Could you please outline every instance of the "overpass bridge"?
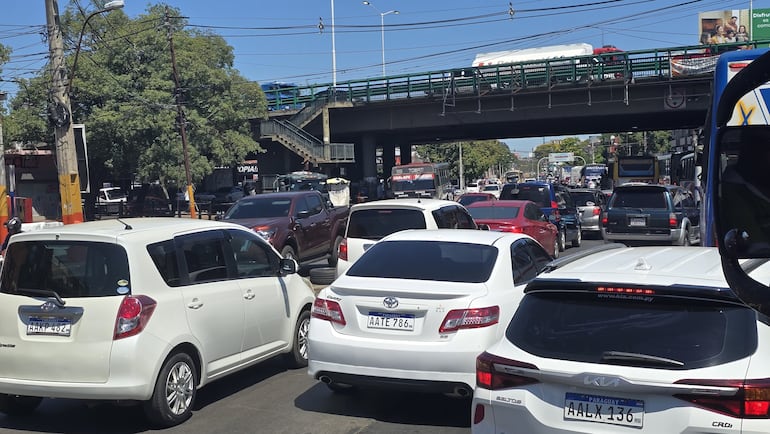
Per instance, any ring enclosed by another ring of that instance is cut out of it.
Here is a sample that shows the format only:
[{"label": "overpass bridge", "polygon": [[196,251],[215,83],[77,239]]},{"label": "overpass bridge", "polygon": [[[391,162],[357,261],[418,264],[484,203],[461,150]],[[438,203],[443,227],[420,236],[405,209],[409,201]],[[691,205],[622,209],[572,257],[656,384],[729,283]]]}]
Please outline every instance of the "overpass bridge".
[{"label": "overpass bridge", "polygon": [[[258,155],[261,173],[280,173],[296,170],[304,165],[315,165],[328,174],[356,180],[377,176],[377,149],[381,148],[383,168],[386,174],[395,163],[394,150],[399,146],[402,164],[409,162],[411,145],[458,141],[633,131],[697,128],[703,126],[710,103],[714,67],[718,53],[747,46],[742,43],[713,46],[690,46],[634,51],[493,66],[440,70],[416,74],[400,75],[300,87],[265,93],[271,106],[268,119],[253,121],[258,140],[268,153]],[[752,41],[750,47],[767,46],[770,41]]]}]

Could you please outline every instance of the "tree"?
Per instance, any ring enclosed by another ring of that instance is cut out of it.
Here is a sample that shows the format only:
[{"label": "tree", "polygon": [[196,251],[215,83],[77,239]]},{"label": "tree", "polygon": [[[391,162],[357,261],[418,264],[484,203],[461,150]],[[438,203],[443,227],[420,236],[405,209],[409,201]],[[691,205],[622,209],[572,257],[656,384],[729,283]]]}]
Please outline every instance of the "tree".
[{"label": "tree", "polygon": [[[222,37],[209,32],[188,29],[180,11],[157,5],[148,7],[145,13],[132,20],[121,11],[94,16],[86,27],[73,83],[70,90],[74,122],[86,124],[92,177],[99,180],[134,180],[181,185],[185,182],[184,164],[175,99],[175,86],[172,73],[169,35],[173,36],[187,136],[191,176],[194,182],[199,181],[216,167],[237,165],[246,159],[248,154],[263,151],[251,135],[249,119],[266,116],[266,101],[258,83],[248,82],[233,67],[234,57],[233,50]],[[13,102],[11,139],[23,141],[50,141],[50,128],[39,129],[46,119],[40,117],[41,108],[46,106],[47,71],[41,71],[17,95]],[[79,32],[87,14],[70,7],[62,17],[62,27],[69,46],[68,64],[72,67]]]},{"label": "tree", "polygon": [[[504,175],[504,171],[513,166],[518,160],[505,143],[495,140],[462,142],[463,158],[463,173],[466,180],[473,180],[484,177],[491,171],[500,176]],[[456,143],[445,143],[416,146],[417,153],[423,158],[432,162],[449,162],[452,179],[459,179],[459,154],[460,142]]]}]

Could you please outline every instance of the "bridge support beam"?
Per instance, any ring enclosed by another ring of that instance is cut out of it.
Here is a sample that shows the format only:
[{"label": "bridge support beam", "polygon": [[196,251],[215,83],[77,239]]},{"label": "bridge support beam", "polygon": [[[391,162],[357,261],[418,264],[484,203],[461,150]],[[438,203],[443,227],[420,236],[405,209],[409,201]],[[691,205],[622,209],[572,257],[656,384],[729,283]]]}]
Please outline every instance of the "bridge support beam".
[{"label": "bridge support beam", "polygon": [[392,168],[395,164],[395,145],[391,144],[387,144],[382,146],[382,154],[383,178],[387,179],[390,175],[392,171]]},{"label": "bridge support beam", "polygon": [[362,157],[361,162],[363,178],[374,178],[377,176],[376,153],[376,136],[372,134],[366,134],[361,138],[363,139],[362,148]]},{"label": "bridge support beam", "polygon": [[407,145],[405,145],[401,144],[400,146],[399,144],[400,154],[400,164],[410,164],[412,161],[412,153],[411,155],[412,146],[411,144]]}]

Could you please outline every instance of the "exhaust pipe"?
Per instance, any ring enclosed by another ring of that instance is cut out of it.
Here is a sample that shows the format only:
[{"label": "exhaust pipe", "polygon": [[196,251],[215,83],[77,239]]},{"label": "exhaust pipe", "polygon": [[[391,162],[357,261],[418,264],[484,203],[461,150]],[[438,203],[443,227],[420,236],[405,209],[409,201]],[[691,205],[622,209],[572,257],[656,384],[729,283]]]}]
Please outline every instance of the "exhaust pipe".
[{"label": "exhaust pipe", "polygon": [[333,381],[329,376],[323,375],[319,377],[319,379],[320,381],[325,384],[331,384]]},{"label": "exhaust pipe", "polygon": [[473,391],[466,386],[458,386],[456,387],[455,387],[451,396],[453,396],[461,398],[467,398],[471,396],[472,396]]}]

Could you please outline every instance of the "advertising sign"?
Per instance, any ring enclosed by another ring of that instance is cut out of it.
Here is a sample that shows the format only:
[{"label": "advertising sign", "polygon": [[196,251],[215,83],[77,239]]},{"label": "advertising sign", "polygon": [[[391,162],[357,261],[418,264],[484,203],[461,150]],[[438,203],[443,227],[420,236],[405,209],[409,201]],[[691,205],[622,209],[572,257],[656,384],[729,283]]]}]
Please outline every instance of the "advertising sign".
[{"label": "advertising sign", "polygon": [[[727,43],[746,42],[753,39],[758,39],[758,35],[754,34],[751,28],[752,27],[748,9],[735,9],[731,10],[712,11],[699,13],[699,44],[718,44]],[[762,10],[754,9],[755,14]],[[770,36],[770,28],[768,28],[768,36]]]},{"label": "advertising sign", "polygon": [[751,34],[755,40],[761,40],[770,39],[770,9],[753,9],[752,11]]}]

